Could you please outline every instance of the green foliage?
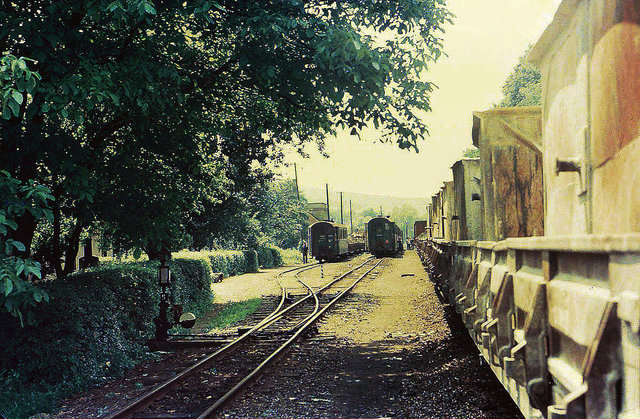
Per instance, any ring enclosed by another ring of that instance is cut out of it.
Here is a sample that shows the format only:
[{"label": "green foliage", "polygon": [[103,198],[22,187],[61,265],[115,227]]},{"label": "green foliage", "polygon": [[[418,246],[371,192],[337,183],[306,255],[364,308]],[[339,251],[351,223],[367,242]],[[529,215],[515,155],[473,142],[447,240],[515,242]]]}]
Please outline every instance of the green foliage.
[{"label": "green foliage", "polygon": [[257,251],[258,255],[258,261],[261,268],[270,268],[274,267],[273,254],[270,248],[264,246],[260,246]]},{"label": "green foliage", "polygon": [[27,95],[31,95],[34,91],[38,82],[41,78],[37,72],[32,72],[28,67],[27,62],[33,60],[23,57],[18,58],[10,54],[0,57],[0,110],[4,119],[8,120],[14,117],[19,117],[21,110],[29,99]]},{"label": "green foliage", "polygon": [[17,372],[0,371],[0,412],[4,417],[12,419],[27,418],[34,413],[50,411],[55,404],[66,395],[73,393],[75,386],[71,383],[68,384],[62,383],[58,386],[50,388],[39,387],[36,391],[33,386],[26,386],[24,380]]},{"label": "green foliage", "polygon": [[261,268],[272,268],[284,265],[283,264],[283,260],[282,249],[268,244],[263,244],[258,247],[257,253],[258,257],[258,262]]},{"label": "green foliage", "polygon": [[282,264],[285,266],[290,266],[300,264],[302,263],[302,255],[300,251],[296,249],[283,249],[280,253],[282,257]]},{"label": "green foliage", "polygon": [[211,308],[212,299],[211,290],[211,284],[213,281],[212,271],[206,259],[202,258],[176,258],[169,262],[169,264],[172,274],[172,285],[171,289],[174,300],[185,307],[189,307],[189,311],[200,313],[204,312]]},{"label": "green foliage", "polygon": [[466,158],[479,158],[480,156],[479,149],[478,149],[475,147],[471,147],[466,149],[463,151],[463,157]]},{"label": "green foliage", "polygon": [[283,248],[297,248],[299,244],[301,235],[308,227],[308,216],[305,209],[306,201],[304,196],[297,197],[294,180],[272,181],[260,194],[252,199],[251,211],[255,214],[254,218],[259,219],[260,232],[262,237],[266,237],[277,246]]},{"label": "green foliage", "polygon": [[[6,2],[0,10],[0,81],[3,117],[0,121],[0,167],[24,183],[30,179],[49,188],[55,197],[54,220],[41,224],[40,255],[59,276],[70,273],[81,235],[96,226],[115,248],[125,251],[141,248],[154,258],[161,247],[178,248],[187,244],[199,249],[209,247],[211,241],[237,240],[255,227],[252,214],[235,215],[269,176],[267,161],[280,161],[282,146],[289,143],[300,149],[307,142],[319,143],[338,126],[358,135],[367,125],[381,128],[384,141],[396,141],[401,148],[413,148],[429,133],[419,113],[430,110],[429,97],[435,85],[424,80],[425,71],[442,53],[441,31],[451,19],[443,0],[389,2],[349,0],[327,6],[324,1],[223,1],[153,2],[148,0],[82,1],[63,0],[54,2]],[[38,223],[30,216],[17,223],[28,254]],[[225,221],[239,219],[227,232]],[[63,271],[60,259],[64,254],[67,262]],[[279,238],[276,245],[289,246]]]},{"label": "green foliage", "polygon": [[540,71],[526,62],[526,53],[520,58],[518,63],[503,85],[502,89],[503,99],[498,106],[503,107],[536,106],[541,105],[541,78]]},{"label": "green foliage", "polygon": [[[143,342],[153,335],[153,319],[157,314],[159,298],[159,287],[157,283],[157,262],[114,264],[72,275],[68,280],[57,280],[45,283],[43,287],[50,297],[50,303],[34,307],[34,317],[37,323],[22,328],[17,320],[6,315],[1,315],[0,341],[2,345],[0,392],[0,413],[9,417],[26,417],[37,412],[51,409],[53,402],[72,393],[120,375],[147,355]],[[175,302],[185,304],[185,309],[210,308],[212,298],[210,288],[211,277],[203,267],[186,261],[173,261],[172,266],[172,289]]]},{"label": "green foliage", "polygon": [[255,250],[244,250],[243,252],[246,264],[247,270],[246,268],[246,272],[258,272],[259,269],[258,254]]},{"label": "green foliage", "polygon": [[402,232],[404,238],[406,239],[405,232],[405,225],[408,236],[412,236],[413,232],[414,222],[421,219],[426,219],[426,215],[419,215],[418,211],[412,206],[405,204],[398,207],[394,207],[391,213],[391,220],[395,222]]},{"label": "green foliage", "polygon": [[0,225],[0,312],[7,312],[23,321],[23,313],[27,313],[27,320],[30,320],[30,309],[40,303],[49,299],[48,293],[32,284],[37,279],[41,279],[41,271],[40,264],[27,257],[26,246],[20,241],[14,239],[13,234],[18,227],[17,221],[29,213],[34,219],[52,218],[52,214],[48,206],[53,197],[47,188],[32,181],[24,183],[10,176],[8,172],[0,170]]},{"label": "green foliage", "polygon": [[193,248],[198,249],[219,247],[228,248],[234,248],[238,247],[256,249],[260,243],[265,241],[283,248],[294,248],[298,246],[301,232],[305,231],[308,226],[308,217],[305,210],[306,201],[303,196],[298,197],[295,190],[295,183],[291,180],[265,180],[261,185],[253,188],[243,197],[233,205],[226,206],[222,212],[219,207],[212,207],[193,219],[187,226],[187,230],[194,240]]},{"label": "green foliage", "polygon": [[245,301],[227,304],[211,321],[208,325],[209,329],[218,328],[222,328],[235,325],[239,322],[255,312],[259,307],[262,301],[260,298],[256,298]]},{"label": "green foliage", "polygon": [[281,252],[281,249],[276,247],[269,247],[270,252],[271,251],[272,255],[273,267],[278,267],[283,265],[283,260]]},{"label": "green foliage", "polygon": [[[242,251],[233,251],[229,250],[215,251],[202,251],[198,252],[182,251],[173,254],[173,263],[185,264],[191,266],[198,266],[197,269],[215,273],[222,273],[225,277],[252,272],[257,272],[259,267],[269,267],[280,266],[282,263],[281,250],[273,247],[261,246],[257,252],[252,250]],[[263,259],[260,259],[261,251],[263,256],[268,258],[267,265],[263,264]],[[278,265],[273,264],[279,261]]]},{"label": "green foliage", "polygon": [[241,251],[227,251],[204,252],[209,256],[211,267],[214,272],[220,272],[226,277],[240,274],[248,272],[247,267],[248,265],[245,260],[245,254]]}]

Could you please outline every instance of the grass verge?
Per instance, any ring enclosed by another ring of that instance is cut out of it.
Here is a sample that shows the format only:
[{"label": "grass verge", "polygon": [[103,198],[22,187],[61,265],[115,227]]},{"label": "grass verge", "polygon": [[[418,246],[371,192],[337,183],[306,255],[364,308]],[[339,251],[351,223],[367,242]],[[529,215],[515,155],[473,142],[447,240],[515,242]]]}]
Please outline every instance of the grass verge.
[{"label": "grass verge", "polygon": [[286,267],[287,266],[302,264],[302,256],[301,252],[295,249],[282,249],[281,252],[283,263]]},{"label": "grass verge", "polygon": [[235,325],[255,312],[261,304],[261,297],[240,302],[229,303],[209,322],[208,327],[209,329],[229,327]]}]

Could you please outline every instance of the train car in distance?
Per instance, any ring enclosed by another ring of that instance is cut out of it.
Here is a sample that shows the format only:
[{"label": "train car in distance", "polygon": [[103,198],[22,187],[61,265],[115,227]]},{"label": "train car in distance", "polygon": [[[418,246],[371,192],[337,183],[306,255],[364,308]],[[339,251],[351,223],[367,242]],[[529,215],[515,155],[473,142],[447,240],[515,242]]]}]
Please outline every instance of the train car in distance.
[{"label": "train car in distance", "polygon": [[427,231],[428,225],[428,221],[415,221],[414,224],[414,238],[416,238],[420,236],[423,232]]},{"label": "train car in distance", "polygon": [[348,242],[348,236],[347,227],[343,225],[328,221],[320,221],[311,225],[308,230],[309,241],[311,256],[320,262],[327,261],[333,261],[345,256],[349,253]]},{"label": "train car in distance", "polygon": [[365,233],[355,233],[348,237],[348,248],[349,254],[356,254],[364,252],[366,248],[366,237]]},{"label": "train car in distance", "polygon": [[390,256],[402,251],[403,245],[403,235],[401,230],[395,223],[384,217],[371,218],[367,224],[366,232],[367,238],[367,248],[370,253],[378,257],[383,256]]}]

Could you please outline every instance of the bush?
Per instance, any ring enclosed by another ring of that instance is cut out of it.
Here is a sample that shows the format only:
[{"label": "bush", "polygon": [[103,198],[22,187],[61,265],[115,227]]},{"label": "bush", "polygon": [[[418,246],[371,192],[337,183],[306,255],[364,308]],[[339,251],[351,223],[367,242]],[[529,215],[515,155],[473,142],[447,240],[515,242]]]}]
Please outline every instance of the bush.
[{"label": "bush", "polygon": [[258,261],[261,268],[271,268],[274,266],[273,259],[273,255],[270,249],[264,246],[259,247],[257,252],[258,254]]},{"label": "bush", "polygon": [[283,256],[282,254],[283,250],[275,246],[269,245],[260,245],[257,251],[258,255],[258,259],[260,267],[265,268],[272,268],[284,265],[283,264]]},{"label": "bush", "polygon": [[[157,283],[157,262],[109,265],[75,274],[63,279],[47,282],[42,285],[50,297],[50,303],[39,305],[35,310],[36,324],[22,328],[17,320],[7,315],[0,316],[0,341],[3,345],[0,366],[0,413],[8,417],[26,417],[32,414],[53,409],[54,402],[73,393],[118,376],[147,356],[145,341],[154,335],[153,318],[158,315],[159,287]],[[210,287],[211,276],[206,264],[196,258],[172,261],[172,287],[176,303],[181,303],[189,310],[210,308],[212,301]]]},{"label": "bush", "polygon": [[222,251],[220,252],[227,262],[227,269],[226,276],[232,276],[242,274],[248,272],[244,254],[242,251]]},{"label": "bush", "polygon": [[259,268],[258,253],[254,250],[247,250],[243,251],[247,268],[246,272],[258,272]]},{"label": "bush", "polygon": [[[200,254],[191,258],[187,256],[172,259],[169,265],[172,272],[172,290],[175,301],[180,303],[191,311],[198,313],[208,311],[212,306],[211,282],[214,282],[213,273],[208,259]],[[180,279],[178,282],[174,278]]]},{"label": "bush", "polygon": [[[42,288],[50,295],[50,303],[37,306],[35,313],[36,324],[22,328],[18,320],[6,314],[0,315],[0,414],[6,417],[19,418],[52,410],[60,399],[87,388],[119,376],[147,356],[145,341],[154,335],[153,318],[157,316],[160,290],[157,281],[158,262],[136,262],[113,263],[74,274],[66,278],[43,283]],[[282,265],[282,250],[271,246],[262,246],[256,251],[177,252],[169,263],[172,276],[172,292],[174,301],[197,314],[211,309],[212,300],[211,287],[213,272],[222,272],[225,276],[258,271],[259,266],[269,268]]]},{"label": "bush", "polygon": [[302,255],[300,251],[295,249],[281,249],[281,253],[284,265],[289,266],[303,263],[302,262]]},{"label": "bush", "polygon": [[282,266],[283,264],[283,260],[281,252],[281,249],[274,247],[270,247],[270,250],[272,254],[272,258],[274,267]]},{"label": "bush", "polygon": [[183,251],[175,253],[173,257],[173,261],[190,260],[197,260],[208,265],[211,272],[221,272],[225,277],[237,275],[250,272],[257,272],[259,267],[259,255],[254,251],[242,251],[224,250],[222,251],[207,251],[195,252]]}]

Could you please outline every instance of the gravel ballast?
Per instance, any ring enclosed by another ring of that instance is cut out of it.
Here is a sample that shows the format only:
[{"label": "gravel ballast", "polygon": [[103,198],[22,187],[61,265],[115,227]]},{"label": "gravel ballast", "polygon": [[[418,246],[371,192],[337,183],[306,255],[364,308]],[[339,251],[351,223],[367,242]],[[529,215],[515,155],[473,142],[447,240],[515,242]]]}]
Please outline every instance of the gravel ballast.
[{"label": "gravel ballast", "polygon": [[[435,418],[521,418],[519,411],[486,364],[481,364],[478,352],[453,309],[439,302],[416,253],[408,250],[402,258],[390,258],[383,262],[384,267],[378,277],[366,279],[355,288],[354,294],[328,315],[320,325],[318,339],[303,342],[275,368],[225,409],[221,416],[234,417],[309,417],[374,418],[378,417]],[[305,275],[311,282],[318,271],[310,271]]]}]

